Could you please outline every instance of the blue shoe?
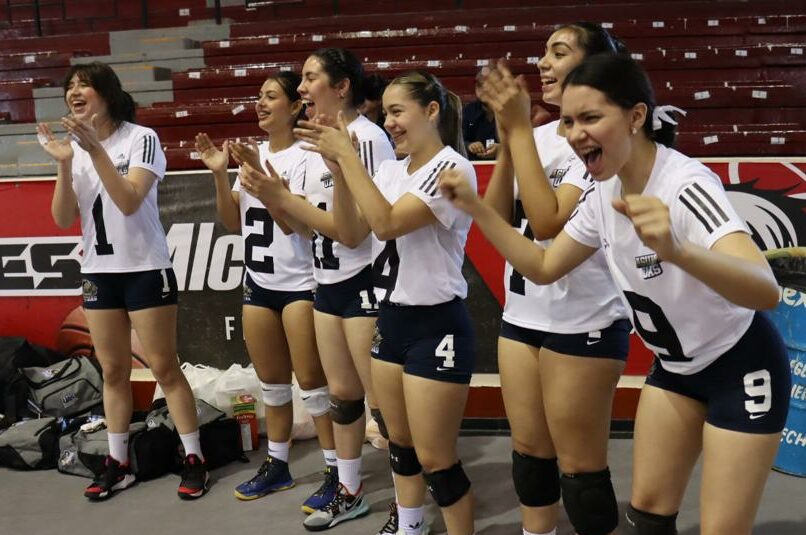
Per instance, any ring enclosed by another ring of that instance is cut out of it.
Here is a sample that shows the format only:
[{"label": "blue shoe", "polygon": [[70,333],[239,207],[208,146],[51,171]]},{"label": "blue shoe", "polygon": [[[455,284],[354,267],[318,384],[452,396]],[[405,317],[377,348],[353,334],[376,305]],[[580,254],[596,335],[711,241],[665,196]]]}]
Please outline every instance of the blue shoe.
[{"label": "blue shoe", "polygon": [[302,505],[302,511],[309,514],[322,508],[333,500],[338,490],[339,485],[338,472],[335,466],[327,466],[324,472],[325,478],[320,488],[313,493]]},{"label": "blue shoe", "polygon": [[270,493],[288,489],[294,487],[294,482],[289,472],[288,463],[270,456],[268,456],[259,469],[257,474],[250,480],[236,487],[234,493],[237,498],[243,500],[253,500],[264,496]]}]

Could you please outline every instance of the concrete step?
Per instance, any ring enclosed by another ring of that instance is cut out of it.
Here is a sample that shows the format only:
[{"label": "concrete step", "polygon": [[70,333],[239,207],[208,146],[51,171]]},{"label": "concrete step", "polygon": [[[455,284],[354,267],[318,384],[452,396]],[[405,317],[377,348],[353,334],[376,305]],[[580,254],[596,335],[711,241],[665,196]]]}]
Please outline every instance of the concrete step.
[{"label": "concrete step", "polygon": [[[229,24],[216,25],[205,21],[201,23],[182,27],[118,31],[110,33],[110,50],[113,55],[125,53],[136,53],[144,50],[165,49],[166,42],[159,39],[173,39],[198,41],[228,39],[230,32]],[[176,46],[172,46],[169,48],[182,48]]]},{"label": "concrete step", "polygon": [[[142,107],[149,106],[155,102],[174,101],[174,96],[172,79],[162,81],[128,82],[123,84],[124,89],[130,93],[137,104]],[[56,120],[65,115],[68,111],[64,101],[64,96],[62,88],[49,87],[34,89],[35,112],[37,121],[49,121]]]},{"label": "concrete step", "polygon": [[112,67],[124,85],[130,82],[142,82],[165,81],[171,79],[171,69],[145,64],[126,64],[122,65],[113,65]]},{"label": "concrete step", "polygon": [[193,48],[187,49],[177,48],[163,49],[156,50],[140,50],[142,51],[102,56],[78,57],[71,59],[71,64],[86,63],[93,61],[99,61],[113,66],[139,64],[146,64],[169,69],[173,71],[182,71],[192,69],[199,69],[206,66],[203,48]]}]

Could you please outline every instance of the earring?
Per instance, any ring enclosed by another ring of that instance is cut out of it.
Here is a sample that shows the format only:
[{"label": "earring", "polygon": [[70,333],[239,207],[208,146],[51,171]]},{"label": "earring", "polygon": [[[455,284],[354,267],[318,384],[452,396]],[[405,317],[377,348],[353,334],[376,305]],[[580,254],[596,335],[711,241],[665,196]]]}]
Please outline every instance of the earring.
[{"label": "earring", "polygon": [[637,134],[637,130],[634,126],[631,131],[633,136]]}]

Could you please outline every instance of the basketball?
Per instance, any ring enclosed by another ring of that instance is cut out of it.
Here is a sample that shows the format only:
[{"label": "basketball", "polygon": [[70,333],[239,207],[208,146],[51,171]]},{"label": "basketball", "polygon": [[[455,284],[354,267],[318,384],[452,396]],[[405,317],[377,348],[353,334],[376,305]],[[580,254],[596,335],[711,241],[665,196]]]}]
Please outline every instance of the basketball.
[{"label": "basketball", "polygon": [[[78,306],[69,313],[64,319],[57,335],[56,350],[67,356],[91,356],[95,353],[85,313],[83,307]],[[132,368],[148,368],[145,357],[145,352],[135,331],[131,329],[131,338]]]}]

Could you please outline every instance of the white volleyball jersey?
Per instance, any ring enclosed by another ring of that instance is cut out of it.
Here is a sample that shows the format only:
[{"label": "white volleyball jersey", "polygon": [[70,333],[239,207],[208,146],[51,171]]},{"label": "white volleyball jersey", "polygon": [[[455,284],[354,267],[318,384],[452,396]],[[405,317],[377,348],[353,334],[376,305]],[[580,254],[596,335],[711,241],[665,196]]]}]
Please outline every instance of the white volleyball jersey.
[{"label": "white volleyball jersey", "polygon": [[[615,211],[611,202],[621,197],[622,184],[617,176],[607,181],[597,183],[584,193],[577,210],[565,225],[565,230],[574,240],[591,247],[602,248],[617,285],[622,290],[624,303],[630,311],[633,325],[648,347],[657,354],[664,368],[671,372],[687,375],[700,371],[733,346],[748,329],[755,311],[732,304],[706,285],[673,264],[658,260],[657,255],[642,243],[629,219]],[[730,233],[748,231],[728,200],[720,179],[704,165],[672,149],[657,144],[657,154],[653,169],[642,195],[657,197],[669,207],[673,236],[679,243],[688,242],[710,249],[717,240]]]},{"label": "white volleyball jersey", "polygon": [[124,177],[135,167],[146,169],[157,177],[137,211],[129,216],[125,215],[111,199],[93,165],[90,155],[73,140],[74,157],[72,164],[73,187],[79,204],[83,244],[82,273],[113,273],[145,271],[172,267],[163,227],[160,221],[157,200],[158,182],[163,179],[166,169],[166,159],[157,135],[152,129],[123,121],[116,131],[100,143],[119,172]]},{"label": "white volleyball jersey", "polygon": [[[295,233],[286,235],[273,219],[262,202],[241,188],[240,178],[236,180],[231,191],[239,193],[241,224],[246,272],[257,285],[266,289],[284,291],[300,291],[313,289],[316,285],[313,277],[311,248],[308,240]],[[264,161],[268,160],[279,175],[286,180],[301,180],[302,176],[301,170],[310,154],[300,147],[300,141],[283,150],[275,153],[269,152],[269,143],[260,143],[259,148],[259,159],[266,172]],[[301,184],[293,187],[299,189]]]},{"label": "white volleyball jersey", "polygon": [[[371,240],[369,236],[358,247],[351,249],[315,231],[312,244],[313,254],[314,275],[317,282],[321,284],[332,284],[348,279],[362,270],[371,263]],[[373,176],[383,160],[395,159],[394,151],[384,131],[361,114],[346,127],[351,133],[355,133],[359,141],[359,155],[370,175]],[[321,157],[313,152],[306,162],[300,187],[291,191],[304,197],[312,204],[326,211],[332,211],[333,189],[334,182],[332,175]]]},{"label": "white volleyball jersey", "polygon": [[441,193],[438,187],[439,174],[446,169],[455,168],[463,172],[475,190],[476,186],[476,175],[472,164],[450,147],[446,146],[426,164],[410,175],[407,170],[411,158],[384,161],[378,170],[375,181],[380,191],[392,205],[406,194],[412,194],[426,204],[438,221],[392,240],[380,241],[372,233],[373,274],[376,296],[379,301],[403,305],[434,305],[450,301],[456,297],[465,298],[467,294],[467,283],[461,271],[464,257],[464,249],[472,218],[452,205]]},{"label": "white volleyball jersey", "polygon": [[[598,252],[566,276],[550,285],[536,285],[514,270],[510,263],[506,262],[504,280],[506,295],[503,317],[505,321],[524,328],[564,334],[589,332],[607,327],[616,320],[627,318],[626,313],[607,267],[603,253]],[[558,120],[534,129],[535,142],[546,176],[555,191],[561,184],[569,184],[584,191],[592,184],[592,180],[564,137],[557,134]],[[513,226],[528,238],[533,238],[519,195],[516,181]],[[534,240],[543,247],[548,247],[553,240]]]}]

